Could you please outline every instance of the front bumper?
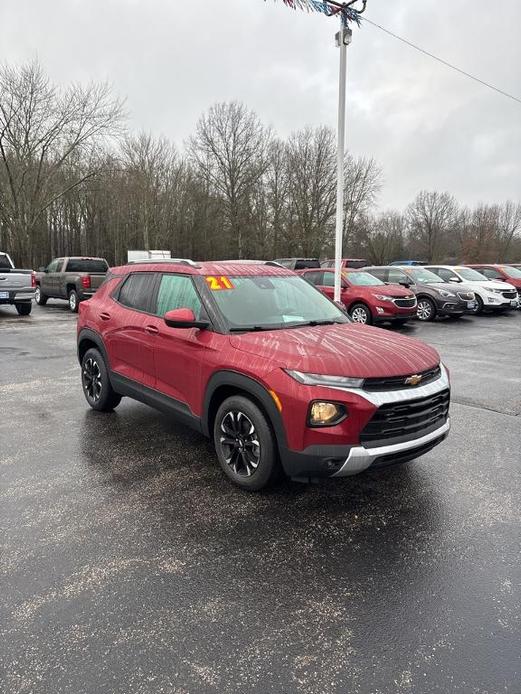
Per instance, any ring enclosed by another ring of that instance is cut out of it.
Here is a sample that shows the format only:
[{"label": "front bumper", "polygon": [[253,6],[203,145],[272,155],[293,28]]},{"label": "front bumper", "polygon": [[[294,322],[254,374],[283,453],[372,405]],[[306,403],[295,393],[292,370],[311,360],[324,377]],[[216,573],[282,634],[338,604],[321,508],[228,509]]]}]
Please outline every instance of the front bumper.
[{"label": "front bumper", "polygon": [[[449,416],[439,421],[435,429],[427,426],[409,438],[392,439],[386,444],[385,439],[361,444],[359,436],[365,424],[361,425],[358,437],[345,444],[338,435],[335,441],[309,445],[301,450],[280,449],[281,461],[286,474],[290,477],[300,479],[324,477],[341,477],[354,475],[372,466],[377,467],[410,460],[424,454],[443,440],[448,435],[450,428]],[[331,388],[332,391],[354,393],[376,409],[386,405],[400,404],[431,397],[450,390],[449,376],[445,367],[441,364],[441,376],[436,380],[421,386],[396,390],[380,391],[346,388]]]},{"label": "front bumper", "polygon": [[353,447],[340,470],[331,476],[335,477],[342,477],[355,475],[373,465],[386,465],[395,462],[405,462],[425,453],[446,438],[450,430],[450,417],[441,427],[420,438],[400,443],[372,448],[366,448],[362,446]]}]

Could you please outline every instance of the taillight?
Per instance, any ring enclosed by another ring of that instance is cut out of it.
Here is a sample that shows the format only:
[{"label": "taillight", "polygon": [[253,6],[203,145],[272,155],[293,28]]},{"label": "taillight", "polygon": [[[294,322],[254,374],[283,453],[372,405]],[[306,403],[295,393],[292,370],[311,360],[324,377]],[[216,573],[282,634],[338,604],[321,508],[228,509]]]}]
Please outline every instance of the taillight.
[{"label": "taillight", "polygon": [[81,277],[81,281],[82,287],[85,289],[90,289],[91,287],[91,279],[89,275]]},{"label": "taillight", "polygon": [[31,277],[31,287],[34,288],[36,287],[36,276],[35,272],[32,272]]}]

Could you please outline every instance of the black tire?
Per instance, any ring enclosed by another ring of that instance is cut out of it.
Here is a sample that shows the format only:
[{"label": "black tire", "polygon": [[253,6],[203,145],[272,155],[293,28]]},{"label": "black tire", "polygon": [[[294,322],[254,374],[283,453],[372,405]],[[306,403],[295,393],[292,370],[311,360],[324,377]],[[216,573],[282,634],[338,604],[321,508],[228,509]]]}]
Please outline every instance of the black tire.
[{"label": "black tire", "polygon": [[35,291],[35,301],[38,305],[43,306],[47,304],[48,298],[41,290],[41,288],[38,284]]},{"label": "black tire", "polygon": [[484,305],[483,301],[480,296],[477,294],[475,295],[477,306],[477,307],[475,311],[475,315],[479,315],[483,313],[484,309]]},{"label": "black tire", "polygon": [[234,484],[247,491],[257,491],[266,487],[276,480],[280,470],[274,433],[265,415],[253,401],[246,397],[237,395],[228,398],[220,405],[215,418],[213,436],[216,453],[221,467],[226,475]]},{"label": "black tire", "polygon": [[353,321],[359,323],[369,325],[373,323],[372,315],[370,310],[365,304],[361,303],[356,303],[349,308],[349,314]]},{"label": "black tire", "polygon": [[30,314],[32,309],[32,303],[15,303],[15,307],[19,315],[26,316]]},{"label": "black tire", "polygon": [[430,298],[426,297],[421,297],[418,299],[417,316],[418,320],[425,322],[430,322],[436,317],[437,311],[436,307],[434,303]]},{"label": "black tire", "polygon": [[80,301],[77,292],[73,289],[69,291],[68,296],[69,307],[70,309],[73,313],[77,313]]},{"label": "black tire", "polygon": [[92,409],[99,411],[111,411],[121,402],[121,396],[114,391],[111,385],[106,365],[100,352],[94,348],[90,348],[85,354],[82,359],[81,366],[81,372],[82,388],[85,398]]}]

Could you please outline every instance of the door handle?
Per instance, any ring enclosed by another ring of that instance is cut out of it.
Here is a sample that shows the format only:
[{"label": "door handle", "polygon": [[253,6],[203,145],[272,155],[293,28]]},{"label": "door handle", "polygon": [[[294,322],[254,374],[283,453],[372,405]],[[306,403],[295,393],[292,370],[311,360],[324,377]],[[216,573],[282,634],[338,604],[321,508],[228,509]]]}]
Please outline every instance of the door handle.
[{"label": "door handle", "polygon": [[148,334],[152,335],[156,335],[159,333],[159,329],[156,326],[150,325],[146,326],[145,325],[145,330]]},{"label": "door handle", "polygon": [[105,321],[110,319],[111,318],[110,314],[106,312],[102,312],[101,314],[100,312],[100,318]]}]

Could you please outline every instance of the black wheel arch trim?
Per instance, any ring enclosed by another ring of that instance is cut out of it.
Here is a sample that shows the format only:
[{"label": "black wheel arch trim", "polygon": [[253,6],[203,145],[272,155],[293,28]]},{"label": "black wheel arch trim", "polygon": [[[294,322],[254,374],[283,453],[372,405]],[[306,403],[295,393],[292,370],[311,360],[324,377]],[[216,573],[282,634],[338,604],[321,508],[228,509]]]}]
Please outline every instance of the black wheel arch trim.
[{"label": "black wheel arch trim", "polygon": [[111,372],[109,359],[102,339],[100,335],[94,331],[88,328],[83,328],[78,335],[77,344],[77,354],[79,363],[81,364],[80,347],[83,341],[89,340],[87,341],[94,343],[101,353],[104,359],[107,370],[109,373]]},{"label": "black wheel arch trim", "polygon": [[202,430],[205,435],[211,438],[212,434],[210,430],[210,406],[215,392],[222,387],[231,387],[250,395],[261,404],[275,433],[276,443],[283,466],[287,446],[286,435],[281,415],[266,387],[254,379],[238,372],[226,370],[218,372],[212,375],[207,384],[203,403],[202,422]]}]

